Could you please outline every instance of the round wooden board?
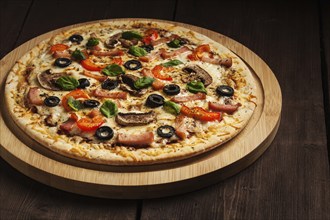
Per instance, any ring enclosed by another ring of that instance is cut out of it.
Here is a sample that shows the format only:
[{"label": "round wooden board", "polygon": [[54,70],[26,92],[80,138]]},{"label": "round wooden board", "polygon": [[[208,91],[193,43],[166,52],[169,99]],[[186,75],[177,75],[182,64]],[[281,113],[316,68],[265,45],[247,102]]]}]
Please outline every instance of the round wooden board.
[{"label": "round wooden board", "polygon": [[[63,30],[82,25],[88,24],[86,23],[74,25],[52,31],[28,41],[11,52],[0,61],[1,98],[0,132],[0,152],[1,157],[22,173],[40,182],[56,188],[75,193],[98,197],[129,199],[162,197],[192,191],[215,183],[239,172],[254,162],[268,147],[274,138],[279,126],[282,102],[281,91],[277,79],[265,62],[250,50],[241,44],[223,35],[203,28],[181,23],[166,21],[146,19],[127,19],[126,20],[153,21],[171,23],[188,28],[205,35],[227,47],[243,59],[249,66],[255,77],[258,87],[258,102],[257,108],[247,126],[240,134],[224,145],[211,151],[189,159],[171,163],[135,167],[131,166],[116,166],[98,165],[67,158],[52,152],[41,146],[19,129],[11,119],[4,104],[4,84],[8,72],[19,58],[41,41]],[[125,20],[125,19],[115,19],[110,21]]]}]

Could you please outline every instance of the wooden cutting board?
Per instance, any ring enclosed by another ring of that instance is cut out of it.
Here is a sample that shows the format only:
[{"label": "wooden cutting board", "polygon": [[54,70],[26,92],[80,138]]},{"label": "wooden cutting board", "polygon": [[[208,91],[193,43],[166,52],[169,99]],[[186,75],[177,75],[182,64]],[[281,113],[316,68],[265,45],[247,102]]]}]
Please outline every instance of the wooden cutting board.
[{"label": "wooden cutting board", "polygon": [[[0,119],[0,156],[18,170],[28,176],[47,185],[70,192],[98,197],[129,199],[162,197],[192,191],[215,183],[237,173],[253,163],[268,148],[275,136],[280,122],[282,99],[280,87],[274,74],[264,61],[250,50],[241,44],[221,34],[202,28],[186,24],[173,22],[147,19],[133,19],[135,20],[173,23],[188,28],[205,35],[229,48],[247,63],[254,75],[258,88],[258,105],[246,128],[236,137],[224,145],[206,153],[189,159],[171,163],[135,167],[99,165],[75,160],[57,154],[45,148],[29,137],[12,121],[6,109],[4,101],[4,86],[7,73],[18,59],[41,41],[48,38],[61,31],[88,23],[84,23],[66,27],[52,31],[28,41],[11,52],[0,61],[1,100],[0,105],[1,112]],[[122,20],[133,20],[131,19],[115,19],[111,21]]]}]

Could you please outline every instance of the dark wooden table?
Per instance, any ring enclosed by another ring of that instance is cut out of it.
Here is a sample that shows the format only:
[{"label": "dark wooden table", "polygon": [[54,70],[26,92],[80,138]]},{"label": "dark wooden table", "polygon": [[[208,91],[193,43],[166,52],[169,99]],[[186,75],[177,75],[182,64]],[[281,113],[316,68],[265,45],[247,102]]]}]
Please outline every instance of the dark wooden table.
[{"label": "dark wooden table", "polygon": [[262,57],[274,72],[281,86],[283,98],[282,120],[277,136],[267,151],[252,165],[235,176],[211,186],[191,193],[165,198],[145,200],[117,200],[92,198],[64,192],[44,185],[21,174],[0,158],[0,219],[160,219],[330,219],[330,194],[329,161],[330,123],[329,97],[330,77],[330,1],[245,1],[241,0],[229,1],[203,1],[175,0],[169,1],[145,0],[141,1],[115,0],[72,1],[58,0],[49,1],[35,0],[0,0],[0,59],[16,47],[28,40],[50,30],[77,23],[100,19],[107,19],[123,17],[140,17],[164,19],[187,23],[210,29],[230,37],[243,44]]}]

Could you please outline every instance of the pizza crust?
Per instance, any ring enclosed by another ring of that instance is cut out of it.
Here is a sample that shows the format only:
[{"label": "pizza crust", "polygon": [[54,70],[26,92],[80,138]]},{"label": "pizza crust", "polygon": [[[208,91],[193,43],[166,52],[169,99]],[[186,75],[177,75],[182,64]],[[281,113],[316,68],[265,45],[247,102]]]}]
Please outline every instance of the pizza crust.
[{"label": "pizza crust", "polygon": [[[251,72],[245,64],[236,55],[226,48],[205,36],[182,27],[171,24],[160,22],[140,22],[109,21],[75,28],[64,32],[50,39],[43,41],[22,57],[15,65],[9,73],[7,78],[5,92],[6,104],[12,118],[18,126],[32,138],[44,146],[51,150],[68,157],[80,160],[99,164],[118,165],[140,165],[161,163],[175,161],[191,157],[213,149],[225,143],[236,136],[246,125],[251,117],[256,106],[256,85]],[[21,100],[24,93],[24,85],[19,85],[22,83],[22,75],[26,68],[33,59],[46,51],[49,45],[56,43],[60,39],[65,39],[72,34],[81,32],[82,30],[100,28],[121,28],[126,24],[126,28],[139,25],[161,28],[175,32],[186,33],[187,38],[194,38],[194,41],[201,43],[207,43],[216,48],[219,53],[228,55],[233,58],[237,69],[242,69],[246,83],[244,90],[251,95],[252,99],[245,102],[233,116],[237,121],[234,126],[231,122],[228,125],[225,119],[230,120],[231,116],[227,116],[217,125],[201,137],[194,136],[188,140],[155,148],[151,147],[149,148],[135,149],[130,147],[122,146],[109,147],[104,144],[90,144],[82,143],[72,137],[67,136],[49,132],[49,128],[38,121],[38,115],[33,113],[22,106]]]}]

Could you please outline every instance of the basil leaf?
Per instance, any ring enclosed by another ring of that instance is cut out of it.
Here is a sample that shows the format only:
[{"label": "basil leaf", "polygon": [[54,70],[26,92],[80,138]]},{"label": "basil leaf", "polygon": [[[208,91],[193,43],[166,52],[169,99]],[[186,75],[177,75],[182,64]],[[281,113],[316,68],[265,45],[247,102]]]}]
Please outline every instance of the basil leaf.
[{"label": "basil leaf", "polygon": [[127,40],[138,39],[138,40],[142,39],[142,38],[141,34],[135,31],[126,31],[122,33],[122,38]]},{"label": "basil leaf", "polygon": [[143,77],[141,78],[140,78],[134,82],[134,87],[137,89],[147,88],[148,87],[153,83],[154,79],[155,78],[149,77]]},{"label": "basil leaf", "polygon": [[182,44],[180,40],[179,39],[175,39],[173,40],[168,43],[167,42],[167,46],[171,47],[172,48],[180,48],[178,47],[182,46]]},{"label": "basil leaf", "polygon": [[87,59],[85,58],[87,57],[83,54],[85,53],[83,53],[78,49],[77,49],[71,54],[72,58],[73,58],[79,62],[79,61]]},{"label": "basil leaf", "polygon": [[78,80],[75,79],[75,78],[68,76],[63,76],[61,77],[56,80],[56,84],[60,86],[61,89],[66,90],[73,90],[77,88],[79,84]]},{"label": "basil leaf", "polygon": [[147,51],[140,47],[136,46],[131,46],[129,49],[129,53],[133,55],[138,57],[147,55]]},{"label": "basil leaf", "polygon": [[163,108],[165,111],[174,115],[178,115],[180,113],[181,107],[181,106],[171,101],[165,101],[163,107]]},{"label": "basil leaf", "polygon": [[106,100],[102,105],[100,108],[101,113],[108,118],[115,116],[118,112],[118,110],[117,105],[113,102],[109,100]]},{"label": "basil leaf", "polygon": [[188,83],[187,86],[188,91],[192,92],[193,93],[199,93],[197,92],[207,93],[206,89],[205,88],[203,83],[199,81],[192,81]]},{"label": "basil leaf", "polygon": [[78,100],[74,99],[71,95],[68,99],[67,103],[71,108],[72,109],[75,111],[77,111],[83,108],[83,104]]},{"label": "basil leaf", "polygon": [[174,60],[172,60],[162,64],[162,66],[167,67],[175,66],[181,64],[182,64],[184,63],[176,59]]},{"label": "basil leaf", "polygon": [[116,64],[111,64],[109,65],[102,70],[102,73],[109,76],[116,76],[122,74],[126,73],[124,71],[122,68],[120,68],[122,67]]},{"label": "basil leaf", "polygon": [[99,39],[93,37],[89,39],[86,45],[87,47],[91,47],[95,46],[99,44]]}]

